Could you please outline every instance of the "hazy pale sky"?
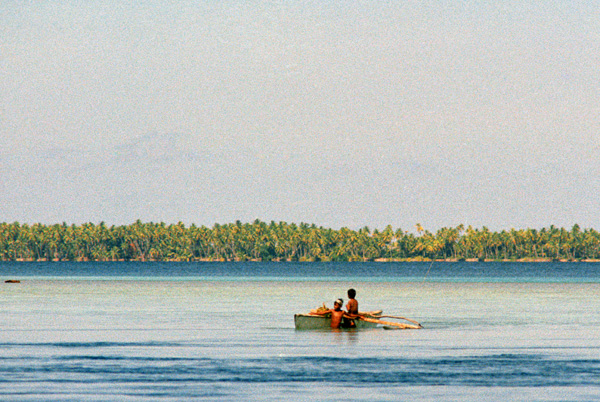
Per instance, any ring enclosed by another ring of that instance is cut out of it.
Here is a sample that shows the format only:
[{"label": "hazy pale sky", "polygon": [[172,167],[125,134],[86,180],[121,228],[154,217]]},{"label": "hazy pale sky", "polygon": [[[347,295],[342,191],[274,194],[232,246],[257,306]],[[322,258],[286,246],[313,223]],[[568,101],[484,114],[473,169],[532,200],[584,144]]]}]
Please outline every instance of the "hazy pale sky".
[{"label": "hazy pale sky", "polygon": [[462,224],[493,229],[579,225],[600,229],[600,1],[463,1],[146,1],[59,1],[7,1],[0,3],[0,222],[83,223],[127,224],[136,220],[204,225],[252,220],[306,222],[329,227],[413,228],[417,222],[430,230]]}]

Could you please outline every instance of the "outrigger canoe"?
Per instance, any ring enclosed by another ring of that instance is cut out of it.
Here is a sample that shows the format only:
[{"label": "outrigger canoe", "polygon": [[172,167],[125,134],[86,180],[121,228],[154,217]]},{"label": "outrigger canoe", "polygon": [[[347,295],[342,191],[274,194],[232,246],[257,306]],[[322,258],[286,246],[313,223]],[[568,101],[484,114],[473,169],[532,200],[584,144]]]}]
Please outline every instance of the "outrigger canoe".
[{"label": "outrigger canoe", "polygon": [[[359,312],[360,317],[355,319],[356,329],[375,328],[379,325],[381,325],[386,329],[421,329],[423,328],[421,324],[413,320],[404,317],[392,316],[382,316],[382,310],[376,310],[378,311],[364,312]],[[294,316],[295,328],[299,330],[331,329],[331,317],[326,315],[304,314],[297,314]],[[399,323],[387,321],[383,321],[382,318],[387,318],[406,320],[414,324]]]},{"label": "outrigger canoe", "polygon": [[[331,329],[331,317],[323,315],[301,314],[294,314],[295,328],[299,330]],[[368,328],[376,328],[379,323],[361,320],[355,320],[356,327],[357,329]],[[379,309],[378,311],[366,312],[360,312],[361,315],[369,319],[378,320],[382,313]]]}]

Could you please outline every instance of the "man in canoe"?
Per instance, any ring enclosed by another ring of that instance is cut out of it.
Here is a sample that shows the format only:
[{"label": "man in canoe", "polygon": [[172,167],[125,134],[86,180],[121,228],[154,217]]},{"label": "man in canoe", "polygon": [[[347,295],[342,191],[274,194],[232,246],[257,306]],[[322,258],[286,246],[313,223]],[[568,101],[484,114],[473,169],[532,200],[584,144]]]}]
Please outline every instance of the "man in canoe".
[{"label": "man in canoe", "polygon": [[358,315],[359,310],[358,306],[358,302],[355,298],[356,294],[356,290],[352,288],[347,291],[347,292],[349,299],[349,300],[346,306],[347,312],[350,315]]},{"label": "man in canoe", "polygon": [[332,309],[324,310],[312,313],[312,314],[323,315],[331,314],[331,329],[338,329],[341,327],[343,318],[346,313],[341,309],[343,305],[343,299],[338,299],[334,301],[334,308]]},{"label": "man in canoe", "polygon": [[354,319],[358,318],[359,315],[358,302],[355,298],[356,294],[356,290],[352,288],[347,291],[347,293],[349,300],[346,306],[347,312],[343,318],[342,326],[345,328],[355,328],[356,326]]}]

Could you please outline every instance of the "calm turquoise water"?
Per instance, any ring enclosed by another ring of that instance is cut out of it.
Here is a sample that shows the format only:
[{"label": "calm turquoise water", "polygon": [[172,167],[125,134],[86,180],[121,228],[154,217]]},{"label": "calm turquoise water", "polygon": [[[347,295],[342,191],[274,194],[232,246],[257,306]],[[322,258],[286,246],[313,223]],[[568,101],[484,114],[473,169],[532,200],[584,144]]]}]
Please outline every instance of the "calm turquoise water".
[{"label": "calm turquoise water", "polygon": [[[309,401],[478,401],[482,400],[553,401],[599,400],[600,392],[600,264],[492,264],[488,263],[306,264],[243,263],[233,264],[87,263],[0,263],[0,279],[21,279],[21,284],[0,284],[0,399],[4,401],[175,401],[186,400]],[[361,310],[383,309],[385,313],[413,318],[424,324],[425,330],[295,331],[292,316],[344,296],[347,287],[357,288]]]}]

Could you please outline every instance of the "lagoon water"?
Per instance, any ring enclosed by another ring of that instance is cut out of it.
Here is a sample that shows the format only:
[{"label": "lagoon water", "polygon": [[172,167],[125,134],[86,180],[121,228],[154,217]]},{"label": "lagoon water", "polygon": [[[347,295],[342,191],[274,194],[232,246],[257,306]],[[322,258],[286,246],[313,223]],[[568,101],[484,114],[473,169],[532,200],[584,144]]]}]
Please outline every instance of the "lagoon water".
[{"label": "lagoon water", "polygon": [[[0,280],[19,279],[21,284],[0,284],[0,400],[7,401],[179,401],[184,400],[241,401],[472,401],[489,400],[530,401],[580,401],[600,399],[600,263],[156,263],[0,263]],[[292,314],[306,311],[343,296],[349,287],[357,288],[361,310],[384,309],[384,313],[412,318],[424,324],[424,330],[295,331]]]}]

